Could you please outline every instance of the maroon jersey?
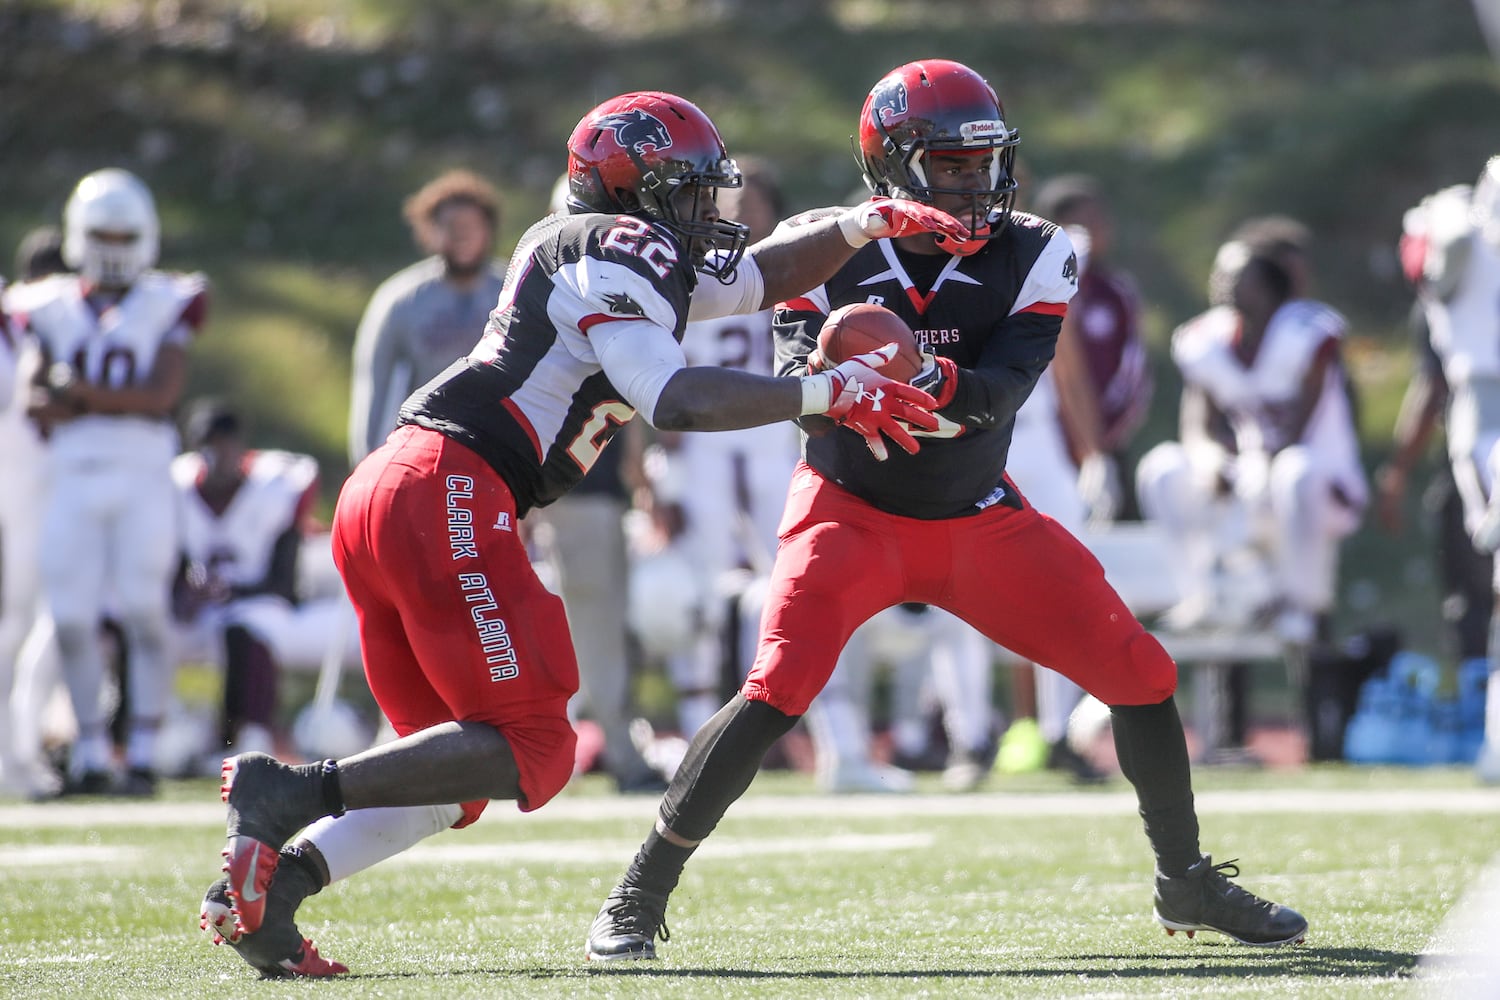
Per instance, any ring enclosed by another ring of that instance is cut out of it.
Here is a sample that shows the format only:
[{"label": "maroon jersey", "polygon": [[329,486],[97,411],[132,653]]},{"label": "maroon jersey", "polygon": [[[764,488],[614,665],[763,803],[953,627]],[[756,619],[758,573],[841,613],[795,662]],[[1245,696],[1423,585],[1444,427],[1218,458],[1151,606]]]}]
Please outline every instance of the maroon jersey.
[{"label": "maroon jersey", "polygon": [[635,414],[602,369],[586,334],[595,323],[647,317],[682,337],[696,278],[692,264],[669,229],[629,215],[551,215],[531,227],[518,245],[499,301],[476,348],[413,394],[401,408],[399,422],[433,429],[470,447],[501,475],[514,493],[519,515],[552,502],[578,484],[615,432]]},{"label": "maroon jersey", "polygon": [[1098,397],[1106,449],[1113,451],[1123,446],[1143,421],[1154,389],[1147,351],[1139,330],[1139,299],[1133,283],[1126,276],[1088,262],[1080,279],[1078,293],[1070,307],[1076,315],[1091,378]]},{"label": "maroon jersey", "polygon": [[1002,480],[1015,416],[1053,355],[1067,302],[1076,291],[1077,267],[1070,239],[1055,225],[1038,217],[1017,212],[1003,234],[971,256],[923,255],[900,250],[893,241],[875,241],[863,248],[825,285],[778,307],[775,322],[778,372],[801,375],[829,311],[854,302],[875,302],[897,313],[911,326],[922,348],[953,360],[960,370],[953,398],[938,411],[941,426],[933,432],[916,431],[923,446],[915,456],[893,448],[887,461],[876,461],[859,435],[843,427],[809,434],[804,441],[804,457],[811,468],[882,511],[925,520],[970,515],[1000,502],[1018,503]]}]

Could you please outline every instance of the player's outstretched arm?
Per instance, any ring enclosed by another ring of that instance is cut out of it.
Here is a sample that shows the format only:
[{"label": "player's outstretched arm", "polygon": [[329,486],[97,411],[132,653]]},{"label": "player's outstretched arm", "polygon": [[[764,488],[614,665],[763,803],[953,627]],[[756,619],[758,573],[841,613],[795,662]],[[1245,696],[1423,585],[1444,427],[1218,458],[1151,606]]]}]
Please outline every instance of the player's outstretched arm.
[{"label": "player's outstretched arm", "polygon": [[875,198],[851,208],[806,214],[814,221],[781,226],[771,235],[748,250],[762,274],[765,289],[760,308],[767,308],[826,282],[860,248],[872,240],[903,237],[922,232],[934,232],[965,240],[970,235],[966,226],[948,214],[924,204],[903,199]]}]

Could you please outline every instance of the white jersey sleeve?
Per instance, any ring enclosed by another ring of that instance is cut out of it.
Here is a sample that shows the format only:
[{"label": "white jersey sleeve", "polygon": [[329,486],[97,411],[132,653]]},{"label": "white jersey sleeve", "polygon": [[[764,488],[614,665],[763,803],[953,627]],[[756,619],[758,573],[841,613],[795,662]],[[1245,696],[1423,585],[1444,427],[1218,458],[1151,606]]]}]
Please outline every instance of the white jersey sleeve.
[{"label": "white jersey sleeve", "polygon": [[763,275],[753,257],[747,253],[736,268],[731,281],[727,284],[709,275],[701,273],[693,293],[688,317],[690,322],[737,314],[752,313],[760,310],[765,291]]},{"label": "white jersey sleeve", "polygon": [[1026,311],[1040,304],[1067,304],[1077,292],[1078,265],[1077,258],[1071,239],[1060,226],[1055,231],[1028,273],[1011,309],[1012,315]]}]

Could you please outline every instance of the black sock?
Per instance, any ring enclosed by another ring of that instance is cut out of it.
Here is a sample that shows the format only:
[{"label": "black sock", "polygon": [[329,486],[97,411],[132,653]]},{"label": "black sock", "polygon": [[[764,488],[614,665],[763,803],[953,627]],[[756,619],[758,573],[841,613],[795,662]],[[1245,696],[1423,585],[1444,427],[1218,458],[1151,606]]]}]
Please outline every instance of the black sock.
[{"label": "black sock", "polygon": [[1115,744],[1122,772],[1135,788],[1146,834],[1154,852],[1158,871],[1170,877],[1180,876],[1200,859],[1199,828],[1193,801],[1189,760],[1182,724],[1173,697],[1158,704],[1139,706],[1111,706]]},{"label": "black sock", "polygon": [[627,870],[624,883],[668,896],[675,888],[685,865],[697,847],[684,847],[668,841],[653,828]]},{"label": "black sock", "polygon": [[315,862],[297,845],[287,845],[281,849],[275,878],[278,888],[292,892],[296,897],[296,902],[300,904],[301,900],[320,891],[325,885],[323,873]]}]

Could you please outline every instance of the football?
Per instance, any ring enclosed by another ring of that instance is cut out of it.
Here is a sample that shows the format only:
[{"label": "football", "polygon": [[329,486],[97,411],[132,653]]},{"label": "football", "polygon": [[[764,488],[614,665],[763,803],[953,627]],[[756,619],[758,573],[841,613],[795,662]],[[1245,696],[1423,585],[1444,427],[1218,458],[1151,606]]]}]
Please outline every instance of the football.
[{"label": "football", "polygon": [[870,303],[853,303],[835,309],[828,317],[818,337],[818,349],[829,368],[851,357],[878,349],[892,342],[900,345],[896,356],[878,370],[889,378],[907,382],[922,369],[921,351],[911,330],[903,319],[885,307]]}]

